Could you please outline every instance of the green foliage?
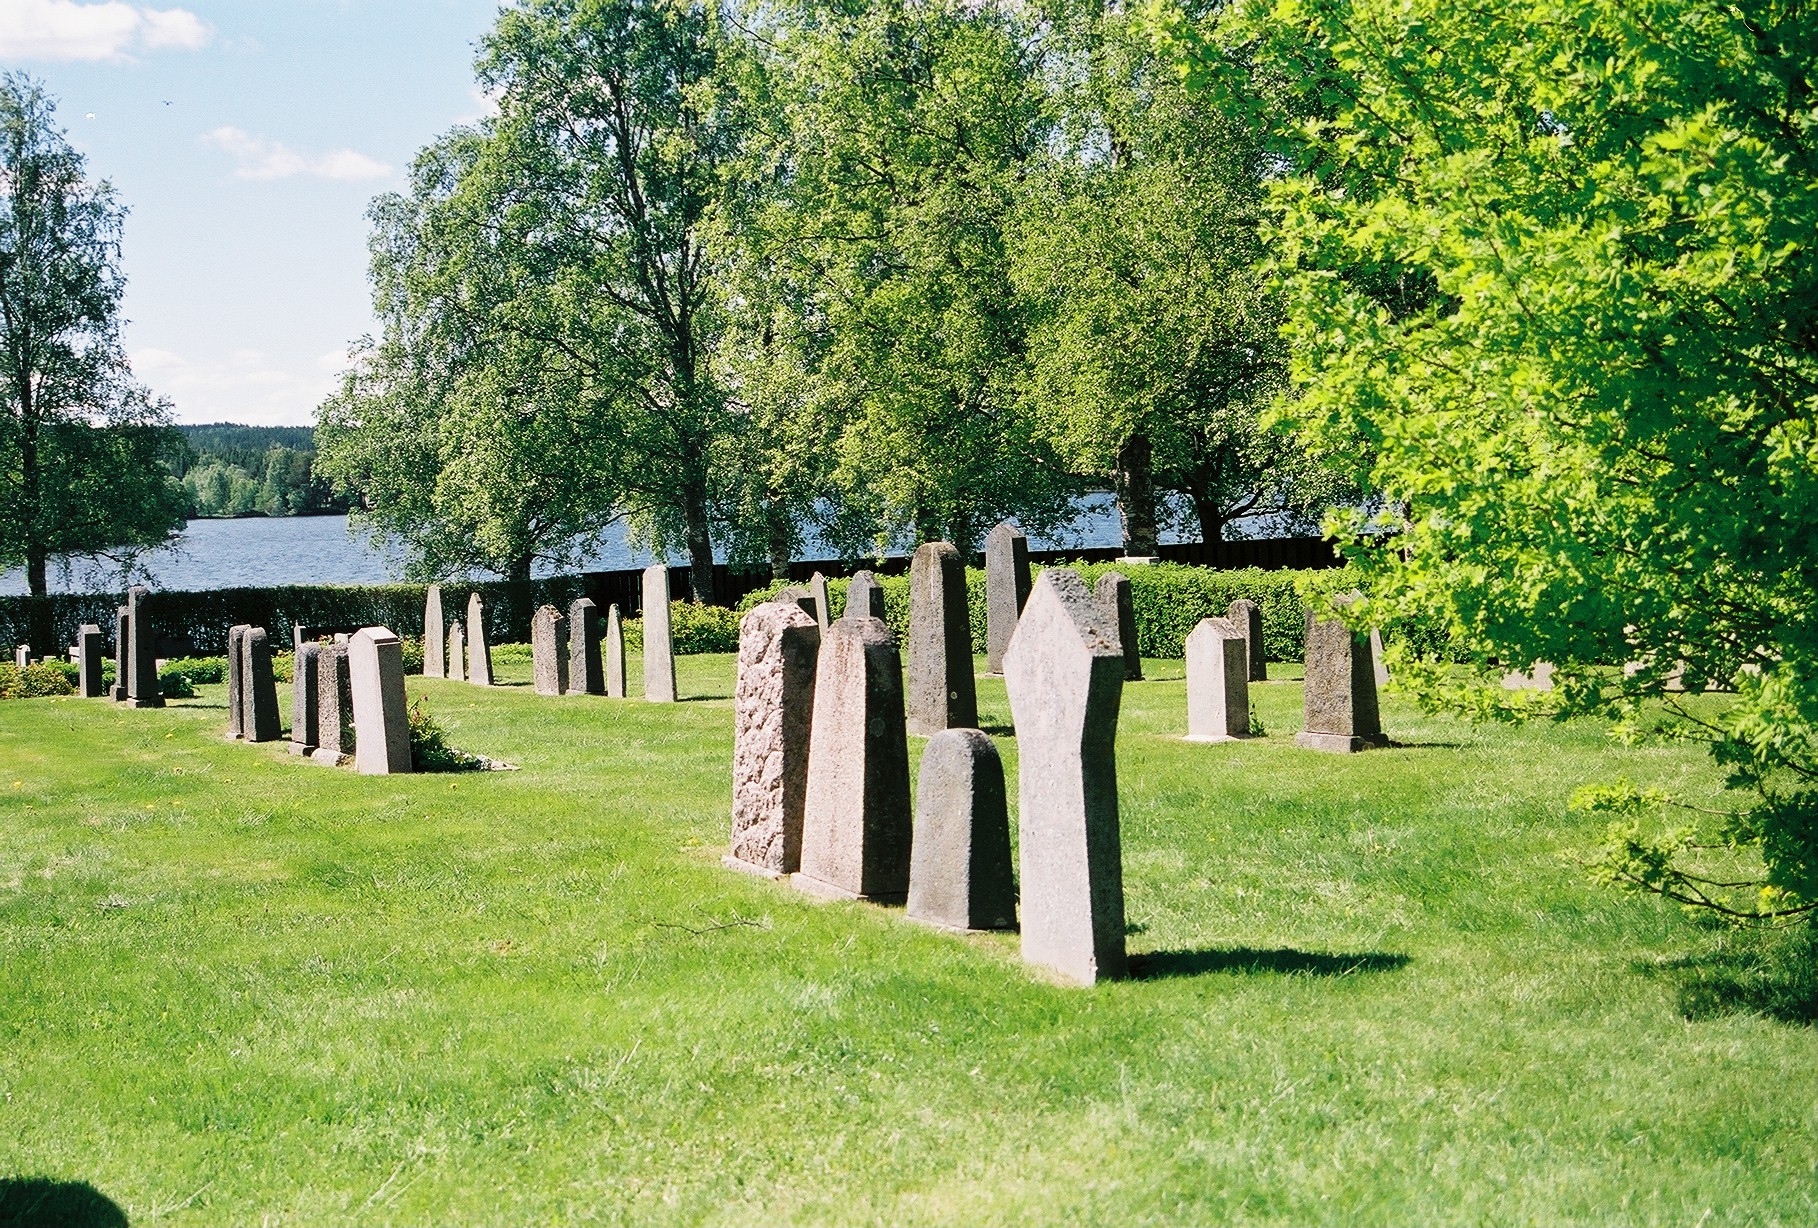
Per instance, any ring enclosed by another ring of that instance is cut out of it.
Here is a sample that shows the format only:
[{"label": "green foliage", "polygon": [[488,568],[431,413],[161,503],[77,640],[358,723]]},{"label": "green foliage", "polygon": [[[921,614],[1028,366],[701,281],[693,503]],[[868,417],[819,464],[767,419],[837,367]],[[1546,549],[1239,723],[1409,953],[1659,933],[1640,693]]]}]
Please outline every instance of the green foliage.
[{"label": "green foliage", "polygon": [[443,729],[430,712],[426,698],[418,697],[408,707],[408,727],[413,771],[428,773],[466,771],[476,770],[482,766],[477,758],[451,746]]},{"label": "green foliage", "polygon": [[197,693],[191,681],[184,674],[167,670],[160,670],[158,676],[160,693],[165,699],[189,698],[194,697]]},{"label": "green foliage", "polygon": [[698,605],[688,602],[674,602],[671,606],[671,632],[673,649],[678,654],[728,653],[738,651],[738,614],[724,607]]},{"label": "green foliage", "polygon": [[[181,428],[188,446],[179,474],[188,497],[191,516],[300,515],[347,511],[348,500],[335,492],[327,479],[314,474],[313,428],[264,428],[217,426],[200,428]],[[285,439],[301,436],[301,447],[273,443],[259,450],[244,446],[244,439],[259,440],[267,432]]]},{"label": "green foliage", "polygon": [[35,663],[21,670],[13,662],[0,663],[0,700],[13,699],[26,699],[74,694],[77,685],[59,663]]},{"label": "green foliage", "polygon": [[178,658],[166,661],[160,676],[161,683],[166,676],[180,677],[190,684],[217,684],[225,682],[227,670],[227,660],[225,656]]}]

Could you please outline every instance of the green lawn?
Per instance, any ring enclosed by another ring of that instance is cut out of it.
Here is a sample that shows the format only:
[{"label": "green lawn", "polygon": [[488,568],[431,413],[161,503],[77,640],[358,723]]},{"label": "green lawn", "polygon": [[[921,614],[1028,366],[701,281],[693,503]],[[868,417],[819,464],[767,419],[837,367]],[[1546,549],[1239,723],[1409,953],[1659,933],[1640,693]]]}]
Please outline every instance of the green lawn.
[{"label": "green lawn", "polygon": [[[1406,747],[1345,758],[1298,750],[1299,684],[1255,688],[1267,740],[1224,746],[1186,745],[1180,662],[1150,662],[1155,679],[1126,688],[1119,752],[1128,920],[1142,978],[1081,991],[1047,984],[1023,970],[1013,936],[946,937],[867,905],[822,903],[720,866],[729,802],[731,658],[684,658],[682,705],[666,706],[411,679],[460,747],[520,764],[521,772],[369,779],[223,740],[222,688],[162,711],[128,711],[98,700],[0,703],[0,1174],[92,1183],[137,1223],[1528,1223],[1809,1224],[1818,1219],[1814,1174],[1818,1029],[1747,1010],[1747,989],[1724,989],[1727,939],[1654,902],[1590,885],[1577,863],[1601,825],[1564,812],[1572,786],[1618,775],[1711,797],[1717,776],[1695,749],[1617,746],[1598,727],[1476,728],[1388,703],[1386,726]],[[1001,682],[980,681],[983,722],[1001,734],[1009,716]]]}]

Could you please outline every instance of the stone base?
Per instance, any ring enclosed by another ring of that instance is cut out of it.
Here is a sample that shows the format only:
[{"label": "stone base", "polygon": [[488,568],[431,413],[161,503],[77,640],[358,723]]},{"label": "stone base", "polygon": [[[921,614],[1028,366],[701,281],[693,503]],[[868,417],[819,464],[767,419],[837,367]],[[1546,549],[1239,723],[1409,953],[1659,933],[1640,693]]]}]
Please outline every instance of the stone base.
[{"label": "stone base", "polygon": [[1387,738],[1366,738],[1358,736],[1308,732],[1301,732],[1296,735],[1295,742],[1298,747],[1336,753],[1355,753],[1374,747],[1388,746]]},{"label": "stone base", "polygon": [[106,694],[108,698],[115,702],[125,702],[127,698],[126,689],[122,686],[116,685],[111,687],[107,688]]},{"label": "stone base", "polygon": [[936,919],[905,913],[906,919],[923,926],[948,934],[965,935],[989,933],[1016,933],[1019,927],[1015,924],[1000,927],[978,928],[955,926]]},{"label": "stone base", "polygon": [[1160,556],[1122,556],[1116,561],[1121,565],[1151,565],[1158,564],[1162,561]]},{"label": "stone base", "polygon": [[291,754],[306,757],[311,756],[317,748],[310,744],[292,741],[287,745]]},{"label": "stone base", "polygon": [[326,764],[332,766],[338,766],[350,758],[330,749],[318,747],[310,752],[309,757],[311,761]]},{"label": "stone base", "polygon": [[863,895],[835,885],[816,880],[798,872],[790,877],[793,886],[809,894],[832,900],[857,900],[886,906],[900,906],[906,903],[907,892],[882,895]]},{"label": "stone base", "polygon": [[230,732],[223,733],[224,740],[230,743],[237,742],[243,740],[243,736],[241,734]]},{"label": "stone base", "polygon": [[139,698],[129,697],[126,701],[129,707],[136,709],[145,709],[162,708],[166,705],[162,696],[153,698]]},{"label": "stone base", "polygon": [[787,873],[751,863],[729,854],[723,856],[722,863],[726,868],[773,880],[783,879],[789,877]]}]

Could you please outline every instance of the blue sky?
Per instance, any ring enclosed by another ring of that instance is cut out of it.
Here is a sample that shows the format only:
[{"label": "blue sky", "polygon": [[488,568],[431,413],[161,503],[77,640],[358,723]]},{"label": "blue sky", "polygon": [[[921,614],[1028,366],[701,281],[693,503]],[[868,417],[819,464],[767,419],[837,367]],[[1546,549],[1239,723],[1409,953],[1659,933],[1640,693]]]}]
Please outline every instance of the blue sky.
[{"label": "blue sky", "polygon": [[60,99],[60,119],[96,177],[110,179],[130,210],[125,235],[127,346],[141,379],[174,403],[178,422],[308,423],[343,366],[348,343],[374,329],[366,280],[366,205],[379,192],[401,188],[411,156],[435,135],[486,111],[471,71],[475,42],[491,27],[498,0],[187,0],[179,4],[86,0],[0,0],[0,67],[34,74]]}]

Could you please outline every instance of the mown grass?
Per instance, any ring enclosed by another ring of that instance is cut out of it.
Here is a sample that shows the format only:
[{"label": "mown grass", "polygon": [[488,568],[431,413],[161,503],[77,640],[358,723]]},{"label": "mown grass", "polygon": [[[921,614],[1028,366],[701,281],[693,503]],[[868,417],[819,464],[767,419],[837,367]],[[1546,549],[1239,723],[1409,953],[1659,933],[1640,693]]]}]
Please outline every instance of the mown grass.
[{"label": "mown grass", "polygon": [[[1799,997],[1752,995],[1735,938],[1693,925],[1669,907],[1590,885],[1573,858],[1595,844],[1595,826],[1563,808],[1571,787],[1616,775],[1710,797],[1718,779],[1694,750],[1614,745],[1596,725],[1475,728],[1389,704],[1387,726],[1406,748],[1341,758],[1294,749],[1299,684],[1255,688],[1268,740],[1228,746],[1186,745],[1179,662],[1149,662],[1153,680],[1126,688],[1119,751],[1128,915],[1140,978],[1087,991],[1053,986],[1023,970],[1013,936],[945,937],[868,906],[823,903],[720,867],[729,800],[731,658],[683,658],[683,703],[669,707],[411,679],[459,747],[521,764],[523,771],[368,779],[222,740],[221,687],[159,712],[72,699],[0,703],[0,1175],[91,1183],[138,1223],[1810,1223],[1818,1218],[1812,1121],[1818,1036]],[[1002,683],[980,681],[984,725],[1009,726]]]}]

